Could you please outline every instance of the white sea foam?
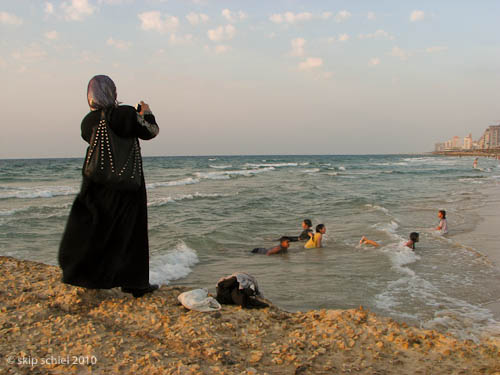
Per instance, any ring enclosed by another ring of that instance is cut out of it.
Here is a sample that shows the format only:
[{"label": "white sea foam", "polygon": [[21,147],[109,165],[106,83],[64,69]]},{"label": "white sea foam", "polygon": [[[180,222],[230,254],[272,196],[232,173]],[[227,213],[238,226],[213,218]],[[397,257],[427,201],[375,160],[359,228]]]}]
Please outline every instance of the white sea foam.
[{"label": "white sea foam", "polygon": [[153,256],[150,262],[150,282],[153,283],[163,285],[167,285],[172,281],[185,277],[192,271],[192,267],[199,262],[196,251],[190,248],[183,242],[180,242],[174,249],[169,251],[166,254]]},{"label": "white sea foam", "polygon": [[219,169],[227,169],[232,167],[232,165],[228,164],[230,165],[209,165],[210,168]]},{"label": "white sea foam", "polygon": [[243,165],[246,167],[254,168],[269,167],[279,168],[284,167],[294,167],[298,166],[298,163],[292,162],[294,163],[265,163],[261,164],[247,163]]},{"label": "white sea foam", "polygon": [[404,238],[397,234],[396,231],[399,227],[399,224],[395,221],[393,220],[389,223],[383,223],[375,224],[373,227],[388,234],[390,237],[399,242],[404,240]]},{"label": "white sea foam", "polygon": [[370,208],[374,208],[373,209],[381,211],[387,214],[389,213],[389,210],[381,206],[369,204],[366,204],[365,206]]},{"label": "white sea foam", "polygon": [[309,162],[303,162],[298,164],[301,166],[306,166],[310,164]]},{"label": "white sea foam", "polygon": [[196,192],[193,194],[184,194],[173,197],[170,196],[166,197],[157,198],[152,200],[148,202],[148,206],[153,207],[159,207],[171,203],[179,202],[185,200],[190,200],[210,198],[215,198],[231,196],[230,194],[206,193],[202,193]]},{"label": "white sea foam", "polygon": [[18,214],[16,213],[26,212],[34,210],[43,210],[47,209],[51,210],[58,209],[66,209],[70,207],[71,207],[71,203],[65,203],[67,204],[51,205],[44,205],[28,206],[9,209],[0,210],[0,216],[12,216]]},{"label": "white sea foam", "polygon": [[340,166],[338,169],[341,171],[346,171],[346,168],[344,166]]},{"label": "white sea foam", "polygon": [[22,208],[13,209],[5,210],[0,210],[0,216],[11,216],[19,212],[21,212],[26,211],[30,209],[30,207],[24,207]]},{"label": "white sea foam", "polygon": [[273,167],[268,167],[266,168],[255,169],[239,170],[222,171],[212,172],[196,172],[195,175],[200,179],[210,179],[214,180],[229,179],[233,176],[238,176],[249,177],[259,173],[268,172],[276,169]]},{"label": "white sea foam", "polygon": [[320,169],[318,168],[314,168],[312,169],[308,169],[301,171],[304,173],[316,173],[320,171]]},{"label": "white sea foam", "polygon": [[58,196],[63,196],[74,195],[78,193],[78,188],[71,186],[41,186],[37,187],[16,187],[4,189],[2,193],[0,193],[0,199],[18,198],[21,199],[46,198],[50,198]]},{"label": "white sea foam", "polygon": [[147,189],[154,189],[160,187],[179,186],[195,184],[199,183],[201,181],[198,179],[190,177],[189,177],[183,179],[164,182],[158,182],[150,183],[146,185]]}]

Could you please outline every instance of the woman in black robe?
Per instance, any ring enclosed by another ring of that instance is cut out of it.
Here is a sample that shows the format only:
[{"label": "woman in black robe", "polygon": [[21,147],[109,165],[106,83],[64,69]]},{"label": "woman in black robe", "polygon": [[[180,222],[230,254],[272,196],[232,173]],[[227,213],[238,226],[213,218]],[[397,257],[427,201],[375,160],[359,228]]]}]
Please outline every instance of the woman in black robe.
[{"label": "woman in black robe", "polygon": [[[74,201],[60,246],[58,260],[63,272],[63,282],[73,285],[93,289],[107,289],[120,286],[123,292],[132,293],[135,297],[139,297],[158,288],[158,286],[149,284],[149,252],[147,219],[147,204],[146,189],[143,175],[141,172],[141,187],[135,191],[115,190],[95,182],[84,176],[80,192]],[[115,85],[109,77],[100,75],[92,78],[89,83],[87,97],[91,112],[86,115],[81,124],[81,136],[89,145],[93,130],[99,125],[101,112],[105,111],[109,126],[119,137],[135,137],[145,140],[153,139],[160,131],[154,117],[146,103],[142,102],[140,113],[132,106],[118,105]]]}]

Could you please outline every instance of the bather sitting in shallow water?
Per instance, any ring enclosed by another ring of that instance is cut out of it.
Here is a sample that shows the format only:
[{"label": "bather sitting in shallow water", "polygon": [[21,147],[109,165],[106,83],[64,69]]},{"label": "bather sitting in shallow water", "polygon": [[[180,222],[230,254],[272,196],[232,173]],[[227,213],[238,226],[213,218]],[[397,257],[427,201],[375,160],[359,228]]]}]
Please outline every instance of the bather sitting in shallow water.
[{"label": "bather sitting in shallow water", "polygon": [[302,223],[302,226],[303,230],[299,236],[287,236],[291,242],[306,241],[310,239],[309,233],[313,233],[312,229],[312,223],[310,219],[304,219]]},{"label": "bather sitting in shallow water", "polygon": [[251,253],[270,255],[279,254],[283,254],[288,252],[289,244],[290,246],[290,241],[288,237],[281,237],[280,240],[280,245],[268,249],[262,248],[254,248]]},{"label": "bather sitting in shallow water", "polygon": [[309,233],[310,238],[306,244],[303,246],[307,249],[317,248],[321,248],[322,246],[322,240],[323,236],[326,232],[326,228],[324,224],[318,224],[316,227],[316,233],[312,234],[313,233]]}]

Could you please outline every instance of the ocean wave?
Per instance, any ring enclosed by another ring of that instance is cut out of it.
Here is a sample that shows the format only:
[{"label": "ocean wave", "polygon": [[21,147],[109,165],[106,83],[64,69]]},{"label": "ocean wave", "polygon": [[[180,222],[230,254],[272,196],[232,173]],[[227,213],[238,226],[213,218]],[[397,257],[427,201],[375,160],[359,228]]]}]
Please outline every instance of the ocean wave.
[{"label": "ocean wave", "polygon": [[20,213],[32,211],[41,211],[49,209],[49,210],[62,209],[66,209],[70,207],[71,207],[71,203],[65,203],[67,204],[53,205],[48,205],[28,206],[9,209],[0,210],[0,216],[12,216],[17,214]]},{"label": "ocean wave", "polygon": [[78,193],[78,188],[70,186],[49,186],[45,187],[41,186],[42,187],[22,187],[8,188],[4,189],[2,193],[0,193],[0,199],[5,199],[16,198],[23,199],[46,198],[52,198],[58,196],[65,196],[74,195]]},{"label": "ocean wave", "polygon": [[298,166],[298,163],[292,162],[290,163],[261,163],[263,164],[248,163],[244,164],[245,167],[256,168],[260,168],[265,167],[263,168],[270,167],[276,168],[287,167],[294,167]]},{"label": "ocean wave", "polygon": [[381,163],[372,163],[372,165],[381,166],[407,166],[409,165],[408,162],[383,162]]},{"label": "ocean wave", "polygon": [[219,169],[227,169],[232,167],[232,165],[228,164],[230,165],[209,165],[210,168]]},{"label": "ocean wave", "polygon": [[146,188],[149,189],[154,189],[160,187],[179,186],[195,184],[199,183],[201,181],[198,179],[190,177],[182,179],[172,181],[162,182],[157,182],[146,184]]},{"label": "ocean wave", "polygon": [[239,170],[224,171],[212,172],[196,172],[195,175],[200,179],[206,179],[219,180],[223,179],[226,180],[231,178],[231,176],[238,176],[249,177],[261,173],[275,170],[275,167],[268,167],[266,168],[257,169]]},{"label": "ocean wave", "polygon": [[316,173],[320,171],[320,169],[318,168],[314,168],[312,169],[307,169],[302,171],[303,173],[307,173],[311,174],[312,173]]},{"label": "ocean wave", "polygon": [[235,194],[229,194],[207,193],[202,193],[196,192],[193,194],[185,194],[174,197],[163,197],[154,199],[147,203],[149,207],[158,207],[163,206],[170,203],[173,203],[185,200],[206,199],[214,198],[227,197]]},{"label": "ocean wave", "polygon": [[341,171],[346,171],[346,168],[343,166],[341,166],[337,168]]},{"label": "ocean wave", "polygon": [[387,234],[392,238],[398,241],[399,242],[404,240],[404,238],[398,235],[396,232],[399,227],[399,225],[396,221],[392,220],[391,221],[390,223],[376,224],[373,227],[376,229],[386,233]]},{"label": "ocean wave", "polygon": [[[370,208],[374,208],[373,209],[381,211],[387,214],[389,213],[389,210],[381,206],[369,204],[366,204],[365,206]],[[396,228],[397,230],[397,227]]]},{"label": "ocean wave", "polygon": [[199,262],[196,251],[190,248],[183,242],[181,242],[172,250],[166,253],[167,254],[153,256],[150,262],[150,282],[161,285],[167,285],[172,281],[185,277],[192,272],[192,267]]}]

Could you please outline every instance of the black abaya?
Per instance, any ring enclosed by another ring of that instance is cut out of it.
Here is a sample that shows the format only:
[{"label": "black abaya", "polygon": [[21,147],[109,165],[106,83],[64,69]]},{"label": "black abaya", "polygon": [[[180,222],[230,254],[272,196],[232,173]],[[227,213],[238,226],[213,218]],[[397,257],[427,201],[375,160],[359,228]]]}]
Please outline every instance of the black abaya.
[{"label": "black abaya", "polygon": [[[121,287],[137,289],[147,288],[149,284],[149,252],[147,218],[147,198],[144,177],[139,191],[129,192],[113,190],[83,177],[82,187],[72,206],[59,251],[59,263],[63,271],[63,282],[73,285],[89,288],[106,288]],[[159,133],[153,114],[147,114],[140,118],[132,106],[120,106],[113,109],[109,115],[109,125],[116,134],[125,137],[136,137],[147,140],[154,137]],[[89,143],[93,128],[98,125],[100,118],[100,111],[92,111],[82,120],[82,138]]]}]

